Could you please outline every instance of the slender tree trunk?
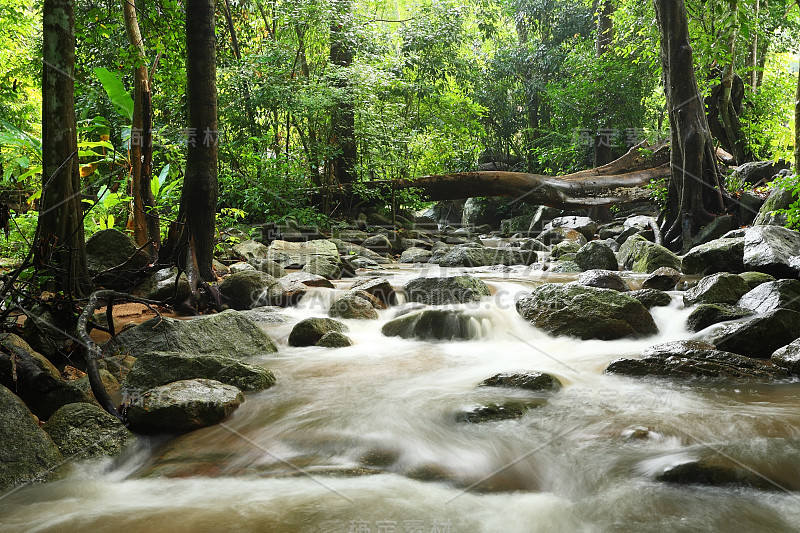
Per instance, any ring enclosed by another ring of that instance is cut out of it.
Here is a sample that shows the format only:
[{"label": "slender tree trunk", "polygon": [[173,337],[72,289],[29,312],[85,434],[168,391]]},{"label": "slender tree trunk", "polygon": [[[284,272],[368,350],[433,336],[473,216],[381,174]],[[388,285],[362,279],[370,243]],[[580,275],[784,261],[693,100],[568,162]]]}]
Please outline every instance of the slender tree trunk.
[{"label": "slender tree trunk", "polygon": [[[738,32],[735,27],[730,35],[729,46],[731,56],[722,78],[722,89],[718,105],[720,118],[727,141],[727,145],[735,159],[737,164],[743,164],[751,159],[748,153],[746,139],[742,130],[738,115],[732,101],[731,96],[734,79],[734,73],[736,53],[736,43]],[[730,8],[734,18],[738,17],[738,0],[731,0]]]},{"label": "slender tree trunk", "polygon": [[724,210],[724,190],[720,181],[715,158],[714,148],[705,112],[703,101],[700,96],[695,76],[684,0],[654,0],[657,22],[661,36],[661,54],[663,78],[669,114],[671,138],[671,177],[668,189],[667,211],[663,226],[665,244],[674,250],[688,249],[692,242],[692,236],[705,224],[714,219],[714,213]]},{"label": "slender tree trunk", "polygon": [[160,240],[160,232],[158,216],[151,190],[152,135],[151,98],[145,50],[137,18],[135,0],[122,0],[123,12],[128,39],[135,51],[134,88],[134,103],[130,152],[131,168],[131,188],[133,200],[133,221],[134,239],[138,245],[142,246],[149,242],[154,244],[148,247],[148,254],[152,261],[157,257]]},{"label": "slender tree trunk", "polygon": [[38,221],[40,241],[35,258],[38,266],[53,272],[59,289],[72,296],[85,297],[92,292],[92,283],[87,269],[82,212],[79,164],[77,153],[77,129],[74,105],[74,52],[75,48],[73,0],[43,0],[43,108],[42,131],[43,189]]},{"label": "slender tree trunk", "polygon": [[203,280],[210,281],[215,279],[212,266],[215,230],[215,219],[218,195],[217,170],[217,146],[218,140],[215,39],[215,4],[213,0],[186,0],[187,95],[188,109],[188,148],[186,168],[179,218],[186,223],[182,242],[189,244],[186,250],[187,270],[191,269],[192,264],[195,260],[199,275]]},{"label": "slender tree trunk", "polygon": [[[339,183],[350,183],[356,180],[355,166],[357,158],[357,146],[355,138],[355,116],[353,107],[352,96],[349,84],[342,72],[335,83],[342,93],[341,99],[334,107],[331,118],[332,145],[338,151],[332,161],[333,173]],[[344,25],[349,18],[351,5],[349,0],[336,0],[338,17],[330,27],[330,63],[345,69],[353,63],[353,52],[347,38]]]},{"label": "slender tree trunk", "polygon": [[[598,18],[596,48],[596,56],[598,59],[604,56],[613,41],[613,22],[612,17],[614,10],[613,0],[601,0],[602,4],[598,10]],[[612,148],[610,140],[604,133],[599,131],[595,133],[594,146],[594,166],[596,167],[604,165],[612,160]],[[604,122],[603,117],[598,117],[597,123],[598,127]]]},{"label": "slender tree trunk", "polygon": [[794,124],[795,125],[794,146],[795,172],[796,174],[800,174],[800,70],[798,73],[798,80],[796,92]]},{"label": "slender tree trunk", "polygon": [[755,18],[754,28],[750,31],[752,36],[747,61],[747,66],[750,70],[749,71],[747,80],[753,93],[758,89],[758,61],[759,39],[760,26],[759,22],[760,18],[760,14],[761,0],[755,0],[754,10]]}]

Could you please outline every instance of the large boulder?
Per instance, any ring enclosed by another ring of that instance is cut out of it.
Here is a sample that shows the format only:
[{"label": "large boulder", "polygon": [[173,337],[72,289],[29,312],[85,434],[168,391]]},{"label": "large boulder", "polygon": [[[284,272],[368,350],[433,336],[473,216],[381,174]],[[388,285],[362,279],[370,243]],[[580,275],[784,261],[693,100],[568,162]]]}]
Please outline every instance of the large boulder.
[{"label": "large boulder", "polygon": [[672,302],[672,298],[666,292],[655,289],[641,289],[631,292],[627,294],[640,302],[648,310],[654,307],[658,307],[669,306]]},{"label": "large boulder", "polygon": [[775,277],[764,273],[758,272],[749,271],[738,274],[743,278],[751,289],[751,290],[761,284],[773,281],[775,281]]},{"label": "large boulder", "polygon": [[577,252],[583,247],[580,243],[573,241],[563,241],[552,246],[550,253],[550,259],[554,260],[568,256],[572,256],[573,259],[577,257]]},{"label": "large boulder", "polygon": [[36,419],[20,398],[4,386],[0,385],[0,492],[19,484],[48,479],[64,460],[55,443],[39,426]]},{"label": "large boulder", "polygon": [[253,270],[249,271],[240,271],[226,277],[219,285],[219,291],[225,302],[235,309],[240,310],[261,306],[281,304],[283,299],[283,286],[273,277],[262,272]]},{"label": "large boulder", "polygon": [[740,273],[745,270],[743,262],[745,239],[741,237],[737,238],[720,238],[692,248],[683,258],[682,266],[684,273],[706,275],[718,272]]},{"label": "large boulder", "polygon": [[682,277],[680,272],[673,268],[669,267],[661,267],[649,275],[642,284],[642,289],[654,289],[664,291],[673,290]]},{"label": "large boulder", "polygon": [[[437,262],[440,266],[447,267],[469,267],[490,266],[499,264],[506,265],[528,265],[536,261],[537,257],[535,253],[509,249],[500,249],[481,246],[475,246],[468,244],[455,246],[445,253]],[[435,262],[432,257],[430,262]]]},{"label": "large boulder", "polygon": [[427,263],[432,258],[433,252],[430,250],[414,247],[412,247],[403,251],[399,260],[400,263]]},{"label": "large boulder", "polygon": [[478,337],[481,332],[480,324],[477,320],[460,310],[438,309],[428,309],[406,314],[387,322],[382,328],[381,332],[386,336],[398,336],[404,338],[414,338],[424,340],[470,340]]},{"label": "large boulder", "polygon": [[641,235],[636,234],[627,239],[621,246],[619,252],[619,262],[625,270],[630,270],[636,272],[642,272],[651,273],[662,267],[669,267],[681,271],[681,259],[665,247],[649,241]]},{"label": "large boulder", "polygon": [[108,413],[96,404],[75,403],[63,406],[50,417],[43,428],[58,447],[63,456],[72,459],[84,459],[100,456],[113,456],[121,453],[125,446],[133,440],[133,435],[116,417]]},{"label": "large boulder", "polygon": [[704,227],[702,227],[692,239],[695,245],[701,245],[722,237],[730,231],[739,227],[736,218],[732,215],[725,215],[723,216],[718,216]]},{"label": "large boulder", "polygon": [[404,287],[406,297],[409,302],[417,302],[432,305],[467,303],[477,301],[486,296],[490,296],[490,291],[484,282],[477,278],[467,275],[444,277],[428,277],[416,278],[408,282]]},{"label": "large boulder", "polygon": [[523,400],[512,400],[501,403],[495,403],[478,406],[466,411],[458,413],[455,418],[460,422],[479,423],[516,419],[521,417],[528,411],[545,405],[547,401],[541,398]]},{"label": "large boulder", "polygon": [[341,333],[348,331],[348,327],[344,324],[338,321],[328,318],[323,318],[311,317],[303,320],[297,323],[292,329],[288,339],[289,346],[301,347],[306,346],[313,346],[327,333],[333,331]]},{"label": "large boulder", "polygon": [[730,179],[754,185],[762,181],[768,181],[781,171],[789,168],[788,164],[782,160],[778,162],[770,160],[768,161],[755,161],[744,163],[735,168]]},{"label": "large boulder", "polygon": [[746,230],[743,257],[745,269],[768,273],[777,277],[800,278],[800,233],[780,226],[754,226]]},{"label": "large boulder", "polygon": [[653,346],[645,350],[640,359],[622,358],[614,361],[606,368],[605,373],[640,377],[653,376],[684,379],[699,378],[740,381],[763,381],[786,378],[786,372],[782,369],[761,361],[719,350],[709,343],[694,341],[674,341]]},{"label": "large boulder", "polygon": [[559,379],[549,374],[541,372],[529,372],[500,373],[486,379],[478,385],[483,386],[509,388],[536,391],[557,391],[563,386]]},{"label": "large boulder", "polygon": [[363,291],[375,297],[384,304],[385,307],[396,305],[398,301],[396,292],[386,278],[379,277],[359,278],[351,287],[352,290],[356,290]]},{"label": "large boulder", "polygon": [[754,225],[767,225],[784,226],[787,222],[787,215],[781,211],[789,208],[796,199],[794,192],[790,189],[785,189],[778,187],[774,187],[770,195],[759,210],[754,221]]},{"label": "large boulder", "polygon": [[577,282],[581,285],[592,287],[611,289],[622,292],[630,291],[630,287],[617,272],[609,270],[601,270],[597,269],[584,272],[578,278]]},{"label": "large boulder", "polygon": [[547,230],[555,228],[563,228],[576,230],[582,234],[587,240],[591,240],[598,228],[598,224],[588,217],[580,216],[564,216],[555,218],[545,225],[544,229]]},{"label": "large boulder", "polygon": [[341,348],[353,345],[353,341],[348,337],[342,333],[335,331],[329,331],[328,333],[324,334],[316,344],[316,346],[331,348]]},{"label": "large boulder", "polygon": [[564,214],[564,211],[559,209],[547,206],[538,206],[531,218],[527,233],[531,235],[537,235],[543,232],[546,225],[554,219]]},{"label": "large boulder", "polygon": [[245,400],[242,392],[233,386],[207,379],[194,379],[175,382],[149,390],[132,402],[128,409],[128,418],[133,429],[145,433],[184,433],[219,423],[233,412]]},{"label": "large boulder", "polygon": [[[157,270],[153,275],[148,277],[138,286],[132,292],[133,295],[150,300],[163,301],[173,298],[175,302],[182,302],[191,296],[191,287],[185,273],[181,272],[178,279],[178,269],[174,267]],[[176,292],[176,280],[177,282],[177,295]]]},{"label": "large boulder", "polygon": [[792,342],[800,336],[800,312],[787,309],[779,309],[763,315],[759,315],[745,322],[733,324],[725,327],[714,333],[710,340],[719,349],[741,354],[750,357],[764,359],[768,359],[775,350]]},{"label": "large boulder", "polygon": [[256,270],[263,272],[275,278],[280,278],[287,275],[287,272],[277,263],[269,259],[252,259],[247,263],[250,265]]},{"label": "large boulder", "polygon": [[387,264],[392,262],[390,259],[369,249],[362,246],[334,238],[329,240],[336,246],[339,253],[342,257],[355,258],[362,258],[369,259],[379,264]]},{"label": "large boulder", "polygon": [[270,244],[267,258],[277,263],[284,268],[301,268],[314,258],[325,257],[338,259],[339,252],[336,245],[329,240],[320,239],[304,242],[289,242],[281,240],[275,240]]},{"label": "large boulder", "polygon": [[137,326],[120,332],[105,349],[110,354],[118,353],[131,355],[135,357],[151,352],[167,352],[174,351],[198,354],[219,354],[237,358],[241,358],[277,352],[277,347],[273,340],[251,319],[236,311],[230,310],[218,314],[202,316],[186,320],[180,320],[167,317],[155,317]]},{"label": "large boulder", "polygon": [[312,258],[303,266],[302,271],[305,272],[323,277],[330,280],[340,278],[343,274],[343,265],[341,261],[338,257],[333,257],[325,256]]},{"label": "large boulder", "polygon": [[684,302],[687,306],[706,303],[736,304],[742,296],[750,290],[748,285],[740,276],[723,272],[720,272],[703,278],[693,287],[684,293]]},{"label": "large boulder", "polygon": [[331,304],[329,311],[329,315],[334,318],[351,319],[378,319],[378,314],[376,309],[383,308],[383,306],[378,299],[368,293],[358,290],[354,290],[336,298]]},{"label": "large boulder", "polygon": [[72,403],[87,403],[91,401],[85,393],[71,383],[64,380],[53,364],[43,356],[35,351],[21,338],[13,334],[1,334],[0,343],[4,349],[0,351],[0,384],[15,392],[35,415],[41,419],[47,419],[62,406]]},{"label": "large boulder", "polygon": [[105,273],[96,280],[101,284],[110,287],[123,287],[130,286],[130,282],[134,277],[135,273],[148,264],[149,260],[146,252],[140,250],[133,240],[125,234],[113,228],[100,231],[92,235],[86,242],[86,257],[87,265],[90,275],[95,276]]},{"label": "large boulder", "polygon": [[764,283],[759,285],[742,296],[738,303],[739,306],[753,311],[759,313],[764,313],[781,308],[800,311],[800,281],[791,279],[785,279]]},{"label": "large boulder", "polygon": [[464,204],[461,222],[462,226],[469,227],[474,227],[487,224],[493,227],[498,229],[501,221],[509,211],[509,199],[500,197],[489,197],[485,198],[477,197],[472,198],[468,198]]},{"label": "large boulder", "polygon": [[517,310],[521,316],[535,326],[552,334],[578,337],[582,339],[598,339],[609,340],[627,337],[641,337],[657,333],[658,329],[651,315],[639,301],[623,293],[609,289],[603,289],[570,284],[548,284],[538,288],[530,295],[517,301]]},{"label": "large boulder", "polygon": [[241,259],[249,263],[253,260],[266,260],[269,254],[269,248],[262,243],[251,240],[245,240],[238,243],[233,246],[233,252]]},{"label": "large boulder", "polygon": [[778,349],[771,355],[770,360],[774,364],[785,369],[792,374],[796,375],[800,375],[800,337],[798,339],[789,344]]},{"label": "large boulder", "polygon": [[555,228],[547,229],[538,235],[538,240],[546,245],[551,246],[558,244],[565,241],[575,241],[581,246],[587,243],[588,241],[584,235],[576,230],[563,227],[557,227]]},{"label": "large boulder", "polygon": [[619,267],[615,253],[608,245],[598,241],[591,241],[578,249],[576,253],[575,262],[584,270],[591,270],[596,269],[617,271]]},{"label": "large boulder", "polygon": [[150,389],[176,381],[201,378],[210,379],[234,386],[243,391],[257,391],[271,387],[275,382],[275,378],[271,371],[262,367],[245,363],[235,358],[217,354],[193,354],[178,352],[150,352],[139,356],[127,376],[121,387],[124,393],[129,396],[140,394]]},{"label": "large boulder", "polygon": [[392,243],[386,235],[378,234],[367,238],[362,242],[362,246],[375,252],[381,254],[392,253],[394,250]]},{"label": "large boulder", "polygon": [[750,316],[754,313],[751,310],[731,305],[723,304],[699,304],[692,312],[687,319],[687,328],[691,331],[699,331],[714,324],[727,321],[736,320]]}]

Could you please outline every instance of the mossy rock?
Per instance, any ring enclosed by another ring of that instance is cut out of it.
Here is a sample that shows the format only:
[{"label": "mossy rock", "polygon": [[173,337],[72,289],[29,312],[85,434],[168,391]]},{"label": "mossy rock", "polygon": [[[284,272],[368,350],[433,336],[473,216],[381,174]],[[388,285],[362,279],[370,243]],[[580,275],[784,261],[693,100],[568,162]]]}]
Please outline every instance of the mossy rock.
[{"label": "mossy rock", "polygon": [[125,446],[133,440],[133,434],[123,425],[121,421],[98,406],[92,404],[76,403],[63,406],[46,422],[43,428],[57,445],[63,456],[73,459],[85,459],[100,456],[113,456],[121,453]]}]

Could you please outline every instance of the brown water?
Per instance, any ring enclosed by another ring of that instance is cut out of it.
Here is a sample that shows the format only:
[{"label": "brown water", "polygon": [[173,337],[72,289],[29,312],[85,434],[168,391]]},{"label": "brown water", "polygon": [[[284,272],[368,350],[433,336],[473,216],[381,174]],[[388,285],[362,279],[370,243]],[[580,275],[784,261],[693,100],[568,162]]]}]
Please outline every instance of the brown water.
[{"label": "brown water", "polygon": [[[693,338],[683,325],[689,312],[679,303],[652,311],[661,333],[644,340],[592,341],[550,337],[521,320],[514,309],[513,300],[540,282],[569,281],[574,275],[555,277],[528,270],[505,274],[477,270],[493,291],[493,297],[467,307],[482,338],[468,342],[425,342],[382,337],[380,327],[393,313],[386,310],[378,321],[347,321],[355,345],[345,349],[289,348],[284,344],[293,324],[307,316],[322,316],[335,291],[319,289],[304,299],[299,308],[287,310],[288,323],[266,328],[282,346],[279,353],[254,359],[275,372],[278,382],[272,389],[247,395],[247,400],[226,423],[167,441],[143,440],[123,458],[85,463],[60,482],[24,487],[0,498],[0,531],[288,531],[375,532],[432,531],[545,532],[800,531],[800,384],[736,386],[685,384],[604,375],[602,371],[615,357],[636,355],[656,342]],[[534,369],[556,375],[566,385],[544,405],[515,420],[475,424],[458,423],[457,413],[480,404],[530,396],[519,392],[475,389],[479,382],[497,372]],[[688,460],[722,454],[776,482],[773,490],[675,486],[653,480],[665,468]],[[397,287],[422,271],[407,268],[388,271]],[[638,426],[650,429],[647,438],[631,438]]]}]

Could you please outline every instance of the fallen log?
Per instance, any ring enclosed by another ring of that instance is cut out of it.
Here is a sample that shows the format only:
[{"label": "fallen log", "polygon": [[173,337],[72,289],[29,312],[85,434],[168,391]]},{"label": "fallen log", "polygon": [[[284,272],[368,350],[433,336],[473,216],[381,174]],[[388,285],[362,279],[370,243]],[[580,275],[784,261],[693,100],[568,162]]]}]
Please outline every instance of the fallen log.
[{"label": "fallen log", "polygon": [[428,176],[416,179],[398,180],[392,183],[396,190],[412,188],[419,189],[431,200],[452,200],[480,196],[507,196],[519,201],[539,205],[546,205],[562,209],[607,206],[651,199],[651,191],[645,186],[655,180],[670,178],[669,151],[668,145],[660,145],[649,150],[644,143],[634,147],[620,158],[600,167],[560,176],[550,176],[526,173],[498,171],[480,171]]}]

